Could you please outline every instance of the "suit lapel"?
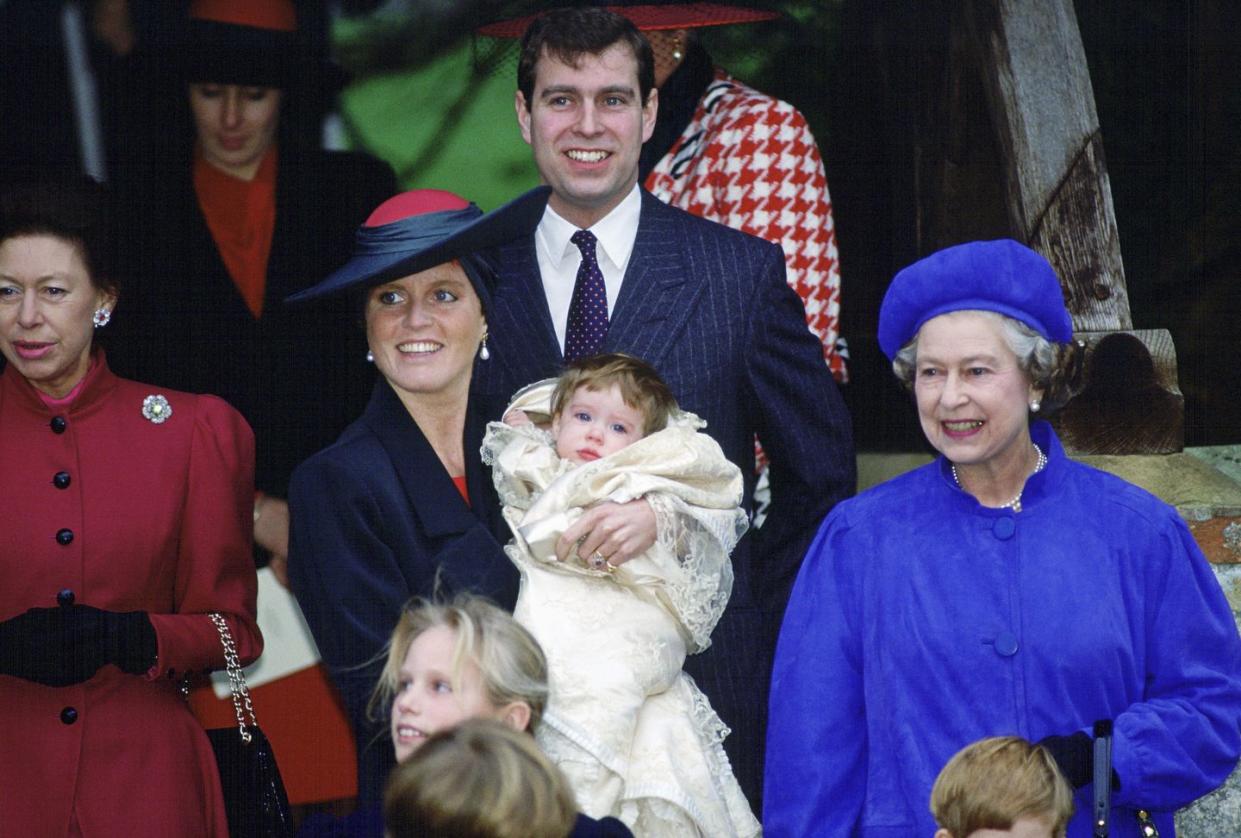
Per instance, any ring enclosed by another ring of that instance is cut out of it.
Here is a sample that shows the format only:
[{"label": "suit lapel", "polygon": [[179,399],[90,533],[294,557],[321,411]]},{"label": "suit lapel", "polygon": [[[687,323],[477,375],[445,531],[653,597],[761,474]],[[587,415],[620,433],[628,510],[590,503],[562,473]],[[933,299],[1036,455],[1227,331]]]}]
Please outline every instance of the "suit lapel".
[{"label": "suit lapel", "polygon": [[434,538],[465,532],[481,523],[466,505],[433,449],[388,383],[382,377],[376,383],[371,400],[364,415],[371,432],[378,438],[397,474],[403,491],[427,535]]},{"label": "suit lapel", "polygon": [[678,210],[671,209],[643,189],[641,212],[637,236],[604,346],[605,351],[624,351],[638,356],[657,366],[687,320],[703,288],[701,282],[690,282],[684,243],[679,235]]},{"label": "suit lapel", "polygon": [[500,253],[500,271],[492,306],[493,330],[500,340],[507,337],[509,345],[498,346],[493,354],[514,372],[510,380],[526,383],[545,377],[563,363],[562,350],[557,341],[541,279],[533,235],[527,235],[503,247]]}]

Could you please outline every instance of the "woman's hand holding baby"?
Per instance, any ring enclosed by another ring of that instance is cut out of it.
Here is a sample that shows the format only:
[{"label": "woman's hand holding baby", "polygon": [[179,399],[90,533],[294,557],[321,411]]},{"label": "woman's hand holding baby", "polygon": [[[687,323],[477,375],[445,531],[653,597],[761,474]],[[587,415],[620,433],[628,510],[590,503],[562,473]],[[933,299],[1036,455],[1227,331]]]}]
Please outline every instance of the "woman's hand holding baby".
[{"label": "woman's hand holding baby", "polygon": [[586,510],[576,522],[565,530],[557,542],[556,553],[559,560],[580,560],[590,566],[590,558],[597,554],[613,567],[618,566],[643,553],[653,545],[656,539],[656,520],[654,511],[645,499],[639,499],[623,504],[605,502]]}]

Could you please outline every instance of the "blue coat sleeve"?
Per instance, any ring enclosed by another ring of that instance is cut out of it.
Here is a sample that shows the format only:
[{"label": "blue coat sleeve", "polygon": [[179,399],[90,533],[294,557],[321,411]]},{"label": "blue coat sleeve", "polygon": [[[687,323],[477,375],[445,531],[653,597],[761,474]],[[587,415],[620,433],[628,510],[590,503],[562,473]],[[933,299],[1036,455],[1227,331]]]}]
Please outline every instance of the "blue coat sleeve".
[{"label": "blue coat sleeve", "polygon": [[867,782],[867,727],[862,672],[858,579],[845,565],[849,527],[839,509],[826,520],[807,553],[791,595],[778,642],[771,686],[764,786],[763,822],[765,834],[771,838],[850,835],[860,820]]},{"label": "blue coat sleeve", "polygon": [[1114,767],[1122,783],[1115,802],[1155,809],[1174,809],[1218,787],[1235,767],[1241,748],[1241,645],[1233,615],[1215,577],[1185,524],[1170,511],[1151,548],[1164,560],[1152,562],[1146,581],[1146,613],[1142,615],[1147,659],[1144,695],[1114,719]]},{"label": "blue coat sleeve", "polygon": [[753,313],[745,346],[746,379],[751,392],[750,409],[754,414],[752,422],[770,462],[769,476],[772,499],[768,518],[752,537],[756,540],[751,554],[764,557],[762,567],[756,567],[752,578],[766,611],[779,615],[815,529],[836,503],[852,495],[857,480],[850,419],[833,378],[824,362],[822,346],[806,325],[803,303],[785,281],[785,267],[778,248],[770,248],[751,309]]}]

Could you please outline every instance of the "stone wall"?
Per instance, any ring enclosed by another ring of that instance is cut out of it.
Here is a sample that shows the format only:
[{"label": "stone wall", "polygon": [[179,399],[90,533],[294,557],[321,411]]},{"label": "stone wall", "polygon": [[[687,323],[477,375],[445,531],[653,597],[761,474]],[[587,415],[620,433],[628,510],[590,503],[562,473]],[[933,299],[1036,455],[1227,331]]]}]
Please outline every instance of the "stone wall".
[{"label": "stone wall", "polygon": [[[1241,767],[1239,767],[1225,783],[1207,796],[1176,813],[1176,834],[1182,838],[1220,838],[1224,836],[1241,836]],[[1232,614],[1237,620],[1237,626],[1241,627],[1241,564],[1216,562],[1214,566],[1215,574],[1232,606]],[[1241,534],[1241,523],[1230,521],[1235,533]],[[1241,555],[1237,555],[1237,560],[1241,560]]]}]

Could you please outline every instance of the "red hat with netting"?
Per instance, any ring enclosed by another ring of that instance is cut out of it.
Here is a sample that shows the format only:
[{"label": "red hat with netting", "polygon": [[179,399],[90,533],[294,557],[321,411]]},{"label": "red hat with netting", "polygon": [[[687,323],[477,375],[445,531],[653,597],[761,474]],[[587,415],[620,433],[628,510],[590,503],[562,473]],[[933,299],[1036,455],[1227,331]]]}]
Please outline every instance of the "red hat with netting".
[{"label": "red hat with netting", "polygon": [[781,14],[770,10],[718,3],[651,2],[628,2],[624,0],[577,0],[577,2],[561,2],[551,3],[537,13],[484,25],[477,30],[478,34],[499,38],[520,38],[533,20],[553,9],[573,7],[600,7],[630,19],[639,30],[648,31],[686,29],[767,21],[779,18]]}]

